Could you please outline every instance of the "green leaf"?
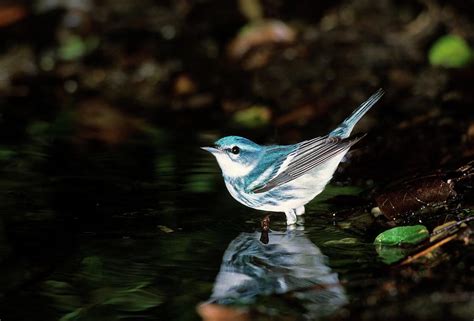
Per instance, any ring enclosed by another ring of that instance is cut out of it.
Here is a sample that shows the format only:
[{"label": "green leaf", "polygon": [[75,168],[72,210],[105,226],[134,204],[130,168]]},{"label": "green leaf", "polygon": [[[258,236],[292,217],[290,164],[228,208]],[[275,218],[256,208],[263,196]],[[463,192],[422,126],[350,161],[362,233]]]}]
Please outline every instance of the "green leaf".
[{"label": "green leaf", "polygon": [[412,226],[406,226],[396,227],[383,232],[377,236],[374,242],[376,244],[393,246],[407,244],[417,244],[429,237],[429,233],[426,227],[422,225],[416,225]]},{"label": "green leaf", "polygon": [[430,64],[436,66],[440,66],[448,68],[460,68],[465,66],[470,63],[473,57],[473,52],[467,43],[464,39],[458,36],[452,35],[447,35],[440,38],[434,43],[430,49],[428,54],[429,58]]},{"label": "green leaf", "polygon": [[243,110],[238,111],[234,114],[233,119],[236,123],[245,127],[252,128],[262,127],[268,124],[271,118],[271,112],[266,106],[253,106]]}]

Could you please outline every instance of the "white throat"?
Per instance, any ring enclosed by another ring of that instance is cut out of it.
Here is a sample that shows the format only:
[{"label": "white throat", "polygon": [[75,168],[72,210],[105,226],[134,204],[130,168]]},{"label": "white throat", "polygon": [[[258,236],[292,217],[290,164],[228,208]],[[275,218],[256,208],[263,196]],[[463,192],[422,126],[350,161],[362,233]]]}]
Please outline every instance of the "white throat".
[{"label": "white throat", "polygon": [[241,164],[236,161],[231,159],[227,154],[223,153],[214,154],[221,169],[223,174],[226,176],[235,178],[236,177],[241,177],[246,175],[250,173],[254,167],[254,165],[247,165]]}]

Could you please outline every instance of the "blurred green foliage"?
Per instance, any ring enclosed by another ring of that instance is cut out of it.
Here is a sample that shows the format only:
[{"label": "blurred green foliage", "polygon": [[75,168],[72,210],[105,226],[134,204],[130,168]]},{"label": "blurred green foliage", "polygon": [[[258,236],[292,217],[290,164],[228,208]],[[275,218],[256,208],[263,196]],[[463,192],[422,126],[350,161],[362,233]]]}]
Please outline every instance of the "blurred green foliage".
[{"label": "blurred green foliage", "polygon": [[458,36],[454,35],[447,35],[438,39],[432,46],[429,51],[428,55],[430,64],[436,66],[440,66],[448,68],[460,68],[464,67],[469,64],[472,60],[473,56],[473,52],[466,41],[462,38]]},{"label": "blurred green foliage", "polygon": [[271,112],[267,107],[263,106],[256,105],[246,109],[238,111],[234,114],[233,118],[234,122],[243,127],[251,128],[255,128],[262,127],[268,125],[271,119]]},{"label": "blurred green foliage", "polygon": [[58,54],[61,59],[66,60],[76,60],[81,57],[97,48],[99,44],[99,38],[92,36],[84,39],[76,35],[69,35],[64,38],[58,50]]}]

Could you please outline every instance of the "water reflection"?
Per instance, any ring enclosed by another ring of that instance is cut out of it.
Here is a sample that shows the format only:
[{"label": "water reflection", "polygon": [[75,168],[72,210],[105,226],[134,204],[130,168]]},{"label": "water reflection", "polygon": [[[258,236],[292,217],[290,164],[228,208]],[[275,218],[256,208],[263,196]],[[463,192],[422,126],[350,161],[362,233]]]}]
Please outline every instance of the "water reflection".
[{"label": "water reflection", "polygon": [[213,290],[209,303],[214,303],[226,305],[247,305],[256,302],[258,297],[279,294],[290,293],[300,301],[306,311],[305,317],[312,318],[329,314],[333,312],[346,303],[347,299],[343,288],[339,282],[337,273],[333,273],[327,265],[327,259],[315,245],[306,236],[303,230],[288,230],[284,232],[269,231],[267,239],[258,232],[252,233],[242,233],[230,243],[223,257],[221,267],[215,281]]}]

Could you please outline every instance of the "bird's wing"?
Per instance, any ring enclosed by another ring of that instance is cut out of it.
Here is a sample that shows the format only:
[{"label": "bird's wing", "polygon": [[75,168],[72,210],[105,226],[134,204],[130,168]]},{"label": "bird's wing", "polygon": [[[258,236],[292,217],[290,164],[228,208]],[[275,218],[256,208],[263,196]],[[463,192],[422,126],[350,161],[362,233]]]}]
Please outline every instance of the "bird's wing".
[{"label": "bird's wing", "polygon": [[298,149],[298,145],[274,145],[272,146],[265,146],[265,151],[259,160],[257,165],[245,178],[244,184],[246,187],[245,189],[247,193],[252,193],[254,189],[258,188],[265,184],[270,180],[274,178],[286,168],[286,164],[288,164],[288,156]]},{"label": "bird's wing", "polygon": [[366,135],[360,135],[349,138],[343,138],[332,136],[324,136],[305,141],[298,144],[296,150],[289,154],[285,161],[280,166],[280,168],[275,176],[252,190],[253,193],[261,193],[266,192],[276,187],[289,182],[301,176],[316,167],[331,159],[340,153],[345,151]]}]

